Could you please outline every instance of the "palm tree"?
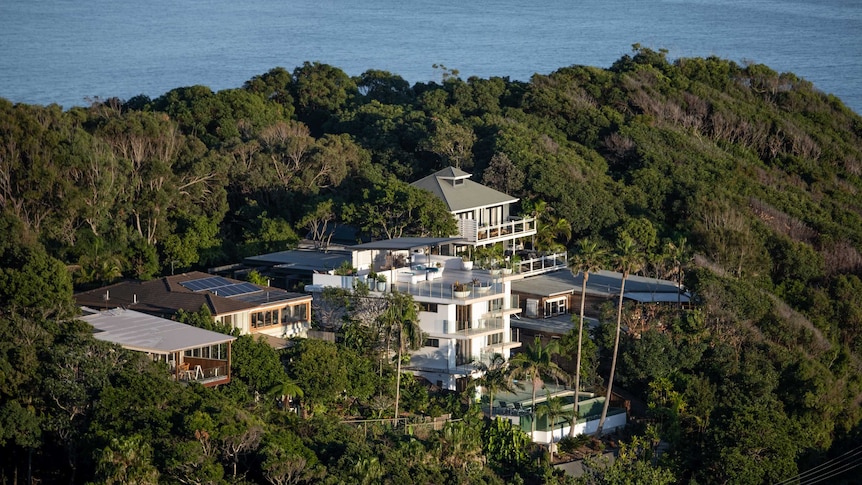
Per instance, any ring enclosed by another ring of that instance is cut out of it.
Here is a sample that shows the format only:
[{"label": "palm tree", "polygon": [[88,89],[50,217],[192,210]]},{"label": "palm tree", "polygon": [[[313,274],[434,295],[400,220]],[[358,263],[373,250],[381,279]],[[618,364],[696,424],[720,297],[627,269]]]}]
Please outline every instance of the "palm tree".
[{"label": "palm tree", "polygon": [[687,246],[687,239],[684,237],[680,237],[676,243],[670,241],[667,246],[667,255],[672,261],[677,278],[678,290],[678,307],[681,307],[682,282],[683,276],[683,265],[689,261],[690,257],[689,250]]},{"label": "palm tree", "polygon": [[[515,375],[524,376],[532,381],[532,397],[531,408],[535,414],[536,391],[543,382],[543,376],[549,376],[555,378],[565,378],[565,372],[552,360],[552,356],[559,353],[559,346],[556,340],[550,341],[547,345],[543,345],[540,337],[536,336],[534,343],[523,352],[517,354],[509,361]],[[535,431],[535,417],[531,426],[531,439]]]},{"label": "palm tree", "polygon": [[[537,418],[544,416],[548,416],[548,421],[551,428],[551,439],[549,443],[549,449],[551,462],[553,462],[553,454],[554,430],[557,418],[563,416],[565,412],[563,408],[564,404],[562,397],[552,397],[548,394],[544,403],[540,404],[536,410]],[[573,425],[569,427],[573,429],[574,421],[569,422]]]},{"label": "palm tree", "polygon": [[387,294],[388,306],[382,317],[388,322],[388,326],[395,334],[398,343],[396,360],[397,364],[396,375],[396,391],[394,416],[397,424],[400,400],[400,381],[401,375],[402,353],[408,350],[415,350],[419,348],[424,340],[424,336],[418,323],[418,316],[416,308],[410,295],[396,292]]},{"label": "palm tree", "polygon": [[[580,382],[582,354],[582,343],[585,307],[585,296],[587,283],[590,273],[598,271],[602,265],[602,261],[606,254],[605,250],[599,246],[597,242],[586,239],[581,239],[578,253],[574,255],[570,263],[570,267],[573,273],[579,272],[583,274],[580,308],[580,314],[578,332],[575,375],[574,380],[575,395],[572,412],[572,417],[573,423],[577,418],[578,412],[577,408],[580,388]],[[574,425],[570,429],[569,436],[574,438]]]},{"label": "palm tree", "polygon": [[489,364],[479,363],[476,370],[483,373],[481,377],[476,379],[475,383],[485,389],[488,393],[490,406],[490,417],[493,421],[493,401],[494,395],[503,392],[513,393],[516,389],[523,389],[523,384],[513,382],[513,375],[510,368],[506,364],[505,358],[499,352],[492,355]]},{"label": "palm tree", "polygon": [[600,437],[602,432],[612,394],[612,389],[618,352],[621,327],[621,320],[624,294],[626,281],[629,275],[633,272],[639,271],[643,263],[643,258],[641,253],[634,240],[627,236],[625,236],[617,242],[617,250],[615,255],[616,267],[622,274],[621,284],[618,302],[617,320],[613,355],[606,395],[599,423],[595,435]]},{"label": "palm tree", "polygon": [[287,408],[287,405],[293,397],[303,397],[304,394],[302,390],[294,380],[290,379],[287,375],[283,375],[279,381],[272,387],[268,390],[267,394],[281,400],[283,408]]}]

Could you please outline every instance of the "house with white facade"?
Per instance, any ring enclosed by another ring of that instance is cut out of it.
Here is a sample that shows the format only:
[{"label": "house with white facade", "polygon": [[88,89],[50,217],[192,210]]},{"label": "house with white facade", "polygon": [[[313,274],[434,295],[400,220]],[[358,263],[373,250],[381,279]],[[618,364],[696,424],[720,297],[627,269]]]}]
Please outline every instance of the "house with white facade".
[{"label": "house with white facade", "polygon": [[[313,284],[305,289],[318,293],[326,287],[352,288],[359,283],[369,285],[371,296],[383,297],[385,292],[394,291],[410,294],[419,308],[419,325],[427,337],[422,348],[412,354],[410,365],[405,368],[427,379],[441,388],[454,390],[463,388],[469,378],[475,377],[477,363],[489,361],[492,354],[499,353],[508,359],[511,349],[520,346],[517,336],[512,335],[510,318],[521,311],[517,299],[511,296],[511,280],[521,276],[496,274],[483,270],[464,270],[458,257],[439,255],[434,248],[453,243],[453,238],[396,238],[349,247],[352,252],[353,275],[340,275],[334,270],[315,274]],[[381,285],[369,280],[369,274],[385,275],[386,282]]]},{"label": "house with white facade", "polygon": [[519,216],[513,213],[513,206],[519,199],[471,180],[471,174],[454,167],[448,167],[412,183],[413,186],[426,190],[443,200],[457,221],[459,233],[451,236],[460,238],[457,244],[448,245],[441,248],[442,254],[455,255],[469,247],[476,248],[504,242],[507,248],[521,248],[523,238],[530,238],[536,234],[536,219],[528,216]]}]

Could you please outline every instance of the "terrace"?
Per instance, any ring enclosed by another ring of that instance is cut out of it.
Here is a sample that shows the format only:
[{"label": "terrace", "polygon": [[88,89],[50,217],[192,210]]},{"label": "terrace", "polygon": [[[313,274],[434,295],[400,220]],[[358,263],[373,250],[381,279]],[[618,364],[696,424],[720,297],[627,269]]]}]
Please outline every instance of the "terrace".
[{"label": "terrace", "polygon": [[[533,440],[538,443],[549,443],[554,442],[568,435],[570,426],[568,419],[571,415],[575,392],[572,388],[555,384],[545,384],[537,391],[535,404],[537,408],[549,398],[562,398],[564,415],[551,421],[547,415],[537,417],[533,407],[531,385],[525,381],[523,389],[518,389],[513,393],[494,394],[494,403],[489,403],[486,396],[482,396],[481,405],[484,413],[489,414],[493,404],[493,415],[508,420],[520,427],[529,434],[533,427],[533,419],[536,420]],[[580,392],[578,400],[578,418],[575,423],[575,434],[589,434],[595,432],[597,428],[605,398],[588,392]],[[612,407],[608,409],[604,430],[610,430],[626,425],[626,408]]]},{"label": "terrace", "polygon": [[129,350],[144,353],[155,362],[163,362],[170,367],[173,378],[180,382],[196,382],[206,386],[213,386],[230,383],[231,344],[235,337],[207,330],[132,310],[116,309],[101,311],[84,308],[84,315],[80,318],[94,327],[94,338],[116,344]]},{"label": "terrace", "polygon": [[458,219],[459,236],[469,243],[480,245],[487,245],[494,244],[498,242],[510,241],[514,238],[526,237],[535,235],[537,231],[536,219],[532,217],[512,217],[507,221],[502,223],[490,225],[484,225],[473,219]]}]

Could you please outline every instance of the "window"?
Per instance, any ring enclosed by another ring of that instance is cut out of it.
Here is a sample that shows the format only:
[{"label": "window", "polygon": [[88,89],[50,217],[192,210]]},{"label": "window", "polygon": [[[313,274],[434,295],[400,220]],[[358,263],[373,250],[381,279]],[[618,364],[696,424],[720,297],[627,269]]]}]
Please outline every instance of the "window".
[{"label": "window", "polygon": [[567,301],[566,297],[561,297],[563,298],[558,298],[546,300],[545,305],[545,316],[561,315],[567,313]]},{"label": "window", "polygon": [[464,305],[460,305],[456,307],[456,329],[460,331],[472,328],[471,306]]},{"label": "window", "polygon": [[418,305],[419,311],[437,313],[438,309],[438,304],[436,303],[419,302]]},{"label": "window", "polygon": [[429,338],[425,340],[424,345],[426,347],[432,347],[439,348],[439,339],[433,338]]},{"label": "window", "polygon": [[275,309],[276,310],[269,310],[253,313],[251,319],[251,324],[252,328],[261,328],[274,325],[279,323],[279,310]]},{"label": "window", "polygon": [[282,314],[281,323],[284,324],[294,323],[303,321],[307,321],[307,312],[308,304],[301,304],[294,306],[287,306],[281,309]]},{"label": "window", "polygon": [[302,304],[292,307],[293,311],[293,316],[297,319],[303,321],[308,321],[308,304]]},{"label": "window", "polygon": [[501,331],[500,333],[496,333],[488,336],[486,338],[486,346],[490,346],[503,343],[504,341],[503,334]]}]

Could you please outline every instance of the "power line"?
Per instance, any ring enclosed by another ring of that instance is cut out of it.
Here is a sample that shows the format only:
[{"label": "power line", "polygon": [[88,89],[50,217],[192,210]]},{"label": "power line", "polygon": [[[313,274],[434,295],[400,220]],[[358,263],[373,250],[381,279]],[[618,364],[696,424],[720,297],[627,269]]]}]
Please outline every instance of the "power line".
[{"label": "power line", "polygon": [[[817,481],[807,482],[812,484],[822,480],[844,472],[862,464],[862,457],[857,457],[862,451],[862,444],[835,458],[831,459],[795,476],[789,478],[773,485],[784,485],[792,483],[804,483],[802,481],[810,478]],[[825,477],[821,474],[831,474]],[[847,463],[852,457],[853,461]]]},{"label": "power line", "polygon": [[812,485],[823,481],[850,470],[857,467],[862,464],[862,460],[857,460],[853,463],[849,463],[840,468],[833,471],[830,474],[816,478],[814,481],[803,482],[807,485]]}]

